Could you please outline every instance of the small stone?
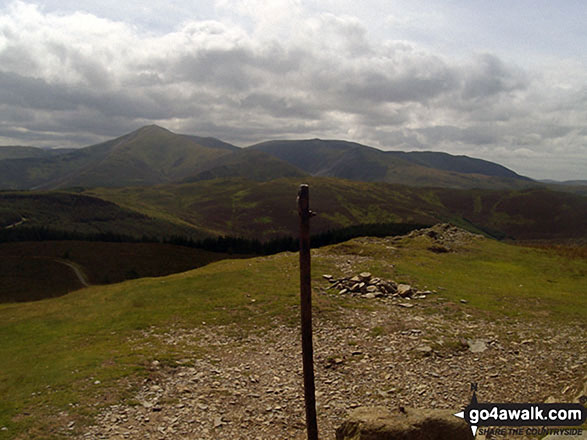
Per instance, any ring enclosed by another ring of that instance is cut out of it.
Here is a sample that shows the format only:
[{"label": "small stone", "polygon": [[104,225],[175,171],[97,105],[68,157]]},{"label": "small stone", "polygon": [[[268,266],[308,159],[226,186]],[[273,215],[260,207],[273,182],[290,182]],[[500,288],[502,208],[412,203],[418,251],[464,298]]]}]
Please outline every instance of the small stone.
[{"label": "small stone", "polygon": [[467,304],[468,302],[468,301],[464,299],[460,299],[460,302],[464,304]]},{"label": "small stone", "polygon": [[341,294],[346,294],[348,291],[349,290],[345,288],[345,289],[340,290],[339,294],[340,293]]},{"label": "small stone", "polygon": [[378,290],[376,286],[374,285],[369,285],[367,288],[367,292],[375,293]]},{"label": "small stone", "polygon": [[98,380],[94,381],[95,386],[96,385],[98,385],[102,382],[99,380]]},{"label": "small stone", "polygon": [[424,354],[428,354],[429,355],[433,350],[431,346],[427,345],[420,345],[415,348],[415,351],[417,351]]},{"label": "small stone", "polygon": [[479,339],[475,340],[470,340],[470,338],[467,342],[469,349],[472,353],[479,353],[484,352],[487,348],[485,341]]},{"label": "small stone", "polygon": [[322,275],[324,279],[329,280],[330,280],[334,277],[332,275],[328,274],[324,274]]},{"label": "small stone", "polygon": [[363,295],[364,298],[369,299],[373,299],[375,298],[375,294],[370,292]]},{"label": "small stone", "polygon": [[410,308],[414,307],[414,305],[410,303],[397,303],[397,306],[406,308]]},{"label": "small stone", "polygon": [[397,287],[397,292],[399,295],[404,297],[412,294],[412,288],[410,285],[404,284],[399,284]]}]

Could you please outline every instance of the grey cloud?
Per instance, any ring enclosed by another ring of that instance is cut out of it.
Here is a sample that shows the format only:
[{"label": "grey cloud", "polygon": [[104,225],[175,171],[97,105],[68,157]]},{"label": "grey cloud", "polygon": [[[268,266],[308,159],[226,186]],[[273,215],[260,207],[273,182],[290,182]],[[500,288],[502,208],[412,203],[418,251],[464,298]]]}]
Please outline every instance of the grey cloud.
[{"label": "grey cloud", "polygon": [[321,112],[308,105],[308,103],[294,97],[277,96],[270,93],[260,92],[255,92],[246,96],[241,102],[241,107],[247,111],[259,111],[281,118],[292,117],[306,119],[315,119],[322,116]]},{"label": "grey cloud", "polygon": [[26,77],[12,73],[0,72],[0,99],[3,104],[24,108],[52,111],[69,111],[78,110],[83,107],[91,108],[105,115],[112,116],[152,119],[163,119],[175,116],[186,116],[190,114],[189,109],[184,108],[183,112],[178,111],[183,107],[174,102],[165,91],[154,91],[147,89],[119,89],[108,91],[98,88],[49,83],[42,79]]},{"label": "grey cloud", "polygon": [[471,66],[471,71],[466,73],[462,94],[464,99],[471,99],[488,97],[503,93],[525,88],[527,81],[520,72],[516,72],[512,69],[507,67],[497,56],[490,54],[484,54],[477,57],[473,66]]},{"label": "grey cloud", "polygon": [[[358,20],[321,15],[310,35],[281,40],[261,37],[238,28],[233,35],[223,26],[188,25],[169,36],[142,39],[128,27],[122,41],[137,47],[101,47],[99,40],[88,54],[76,46],[78,38],[67,39],[67,31],[51,42],[18,37],[18,26],[11,28],[10,43],[0,51],[0,136],[48,144],[59,144],[67,141],[85,145],[127,132],[149,123],[157,123],[176,131],[214,136],[242,145],[282,137],[339,137],[389,148],[443,150],[455,152],[480,152],[488,156],[500,148],[504,157],[521,146],[545,154],[554,142],[570,154],[587,142],[585,87],[577,88],[578,79],[564,93],[493,54],[477,55],[465,63],[419,49],[408,42],[373,43]],[[58,59],[66,75],[56,81],[53,61]],[[46,57],[33,57],[38,53],[46,53]]]},{"label": "grey cloud", "polygon": [[[233,91],[245,92],[254,88],[263,86],[265,80],[271,75],[285,75],[290,72],[297,70],[304,55],[302,51],[296,50],[288,51],[275,45],[265,48],[260,48],[258,52],[251,48],[239,47],[220,49],[197,50],[193,53],[181,54],[174,64],[169,68],[172,81],[187,81],[192,83],[209,85]],[[162,70],[167,69],[161,65]]]}]

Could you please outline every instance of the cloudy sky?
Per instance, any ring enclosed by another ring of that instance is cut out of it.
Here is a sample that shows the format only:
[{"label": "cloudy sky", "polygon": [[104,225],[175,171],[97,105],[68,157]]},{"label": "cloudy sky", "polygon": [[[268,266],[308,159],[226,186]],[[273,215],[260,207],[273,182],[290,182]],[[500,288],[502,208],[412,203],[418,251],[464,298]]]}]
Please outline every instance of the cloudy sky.
[{"label": "cloudy sky", "polygon": [[127,133],[146,124],[156,123],[176,132],[212,136],[243,146],[275,138],[336,138],[350,140],[390,150],[434,150],[494,160],[532,178],[587,179],[587,6],[583,0],[416,0],[221,0],[201,2],[186,0],[100,0],[48,0],[31,2],[0,0],[0,145],[84,146]]}]

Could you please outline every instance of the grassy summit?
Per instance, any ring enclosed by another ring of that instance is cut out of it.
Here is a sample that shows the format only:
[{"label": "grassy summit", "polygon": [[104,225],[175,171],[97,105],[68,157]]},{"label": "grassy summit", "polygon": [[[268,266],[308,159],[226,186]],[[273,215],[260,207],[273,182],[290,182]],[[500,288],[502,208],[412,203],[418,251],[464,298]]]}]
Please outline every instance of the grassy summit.
[{"label": "grassy summit", "polygon": [[[241,335],[262,332],[276,325],[296,326],[298,319],[298,274],[296,254],[283,253],[268,257],[221,261],[191,271],[159,278],[146,278],[113,285],[85,288],[61,297],[30,303],[0,305],[0,393],[2,397],[0,411],[0,438],[59,438],[69,424],[80,433],[102,407],[120,400],[131,399],[141,378],[149,374],[148,366],[154,359],[171,365],[187,356],[201,356],[210,349],[196,339],[168,346],[158,337],[180,329],[216,328],[220,325],[231,325]],[[374,310],[379,303],[350,300],[335,294],[320,293],[329,285],[320,275],[327,272],[337,276],[367,270],[379,276],[435,290],[439,293],[416,305],[424,317],[429,313],[439,314],[449,322],[461,319],[464,312],[497,322],[513,320],[531,325],[547,322],[550,328],[587,324],[587,259],[568,257],[546,250],[517,247],[481,238],[448,243],[449,252],[439,254],[430,250],[436,241],[428,235],[414,234],[410,237],[382,239],[361,238],[314,251],[313,270],[316,315],[338,326],[336,317],[339,310]]]}]

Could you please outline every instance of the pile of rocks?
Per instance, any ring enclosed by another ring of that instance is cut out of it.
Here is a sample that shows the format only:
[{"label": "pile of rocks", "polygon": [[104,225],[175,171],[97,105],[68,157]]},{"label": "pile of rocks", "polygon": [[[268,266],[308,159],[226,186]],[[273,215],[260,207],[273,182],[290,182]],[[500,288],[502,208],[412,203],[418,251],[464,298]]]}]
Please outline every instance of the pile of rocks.
[{"label": "pile of rocks", "polygon": [[437,224],[429,228],[421,229],[413,231],[407,236],[410,238],[423,237],[428,237],[434,244],[428,249],[437,253],[451,252],[455,251],[455,248],[475,240],[483,238],[483,235],[475,234],[450,224],[445,223],[443,224]]},{"label": "pile of rocks", "polygon": [[434,292],[430,291],[421,291],[408,284],[399,284],[392,280],[385,280],[377,277],[373,277],[371,273],[367,272],[363,272],[359,274],[351,277],[336,278],[328,274],[322,276],[332,284],[326,290],[334,289],[338,289],[339,293],[343,295],[347,294],[353,296],[361,297],[369,299],[386,297],[387,298],[393,297],[404,298],[421,299]]}]

